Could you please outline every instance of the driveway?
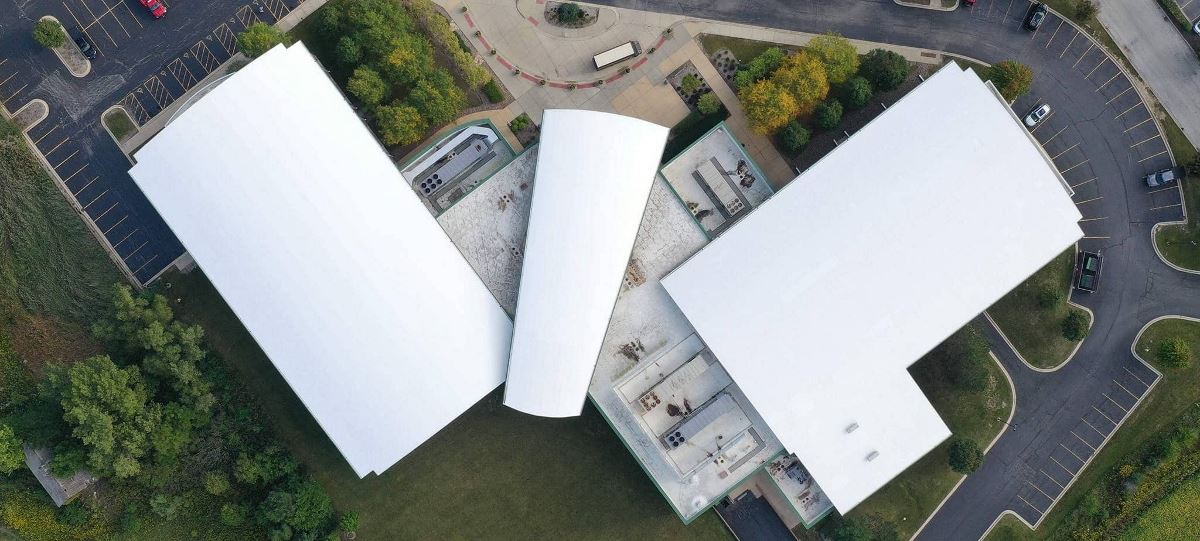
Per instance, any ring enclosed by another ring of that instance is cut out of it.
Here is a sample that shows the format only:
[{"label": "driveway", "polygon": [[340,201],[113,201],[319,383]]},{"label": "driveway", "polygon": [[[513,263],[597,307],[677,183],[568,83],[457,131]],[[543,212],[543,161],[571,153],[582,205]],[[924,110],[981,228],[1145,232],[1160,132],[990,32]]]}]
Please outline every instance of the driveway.
[{"label": "driveway", "polygon": [[989,330],[994,350],[1013,378],[1017,391],[1013,423],[1018,430],[1006,432],[987,456],[981,469],[962,484],[919,534],[921,539],[956,540],[981,538],[999,514],[1009,509],[1036,526],[1156,382],[1157,373],[1131,356],[1130,347],[1136,331],[1153,318],[1166,314],[1200,315],[1200,276],[1176,272],[1156,257],[1150,233],[1154,224],[1183,217],[1179,189],[1153,191],[1138,183],[1140,176],[1172,164],[1170,153],[1145,102],[1114,60],[1068,22],[1052,15],[1036,33],[1022,30],[1021,20],[1029,6],[1027,0],[979,0],[976,5],[948,13],[900,7],[889,0],[838,1],[832,0],[599,0],[604,4],[806,32],[836,31],[850,38],[946,51],[992,62],[1013,58],[1031,66],[1036,74],[1032,91],[1013,106],[1020,115],[1039,103],[1051,103],[1055,113],[1032,132],[1075,192],[1074,199],[1084,218],[1082,248],[1104,254],[1105,278],[1098,293],[1073,295],[1073,300],[1090,308],[1095,316],[1093,330],[1072,361],[1059,371],[1045,374],[1026,367],[994,330]]},{"label": "driveway", "polygon": [[[1179,33],[1174,22],[1168,18],[1154,0],[1099,0],[1101,8],[1098,17],[1143,79],[1150,87],[1187,136],[1192,145],[1200,148],[1200,59]],[[1185,0],[1182,4],[1193,7]]]}]

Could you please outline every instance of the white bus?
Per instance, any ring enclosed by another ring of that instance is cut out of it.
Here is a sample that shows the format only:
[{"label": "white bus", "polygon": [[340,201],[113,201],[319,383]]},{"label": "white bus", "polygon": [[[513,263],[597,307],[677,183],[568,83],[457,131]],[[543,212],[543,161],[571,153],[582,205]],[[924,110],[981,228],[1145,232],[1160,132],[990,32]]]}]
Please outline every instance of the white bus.
[{"label": "white bus", "polygon": [[638,42],[634,41],[630,41],[598,54],[593,59],[596,70],[602,70],[625,60],[638,56],[641,52],[641,48]]}]

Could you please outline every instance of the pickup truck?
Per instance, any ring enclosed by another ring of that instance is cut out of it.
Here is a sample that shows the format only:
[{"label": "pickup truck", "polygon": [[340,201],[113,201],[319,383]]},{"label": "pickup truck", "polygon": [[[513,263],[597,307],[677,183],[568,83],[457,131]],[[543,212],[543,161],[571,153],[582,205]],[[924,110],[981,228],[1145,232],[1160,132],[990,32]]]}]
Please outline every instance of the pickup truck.
[{"label": "pickup truck", "polygon": [[1076,288],[1086,292],[1094,292],[1097,288],[1102,266],[1101,255],[1097,252],[1089,252],[1083,251],[1079,255],[1076,272]]},{"label": "pickup truck", "polygon": [[1183,177],[1184,171],[1182,167],[1178,167],[1160,170],[1144,177],[1144,181],[1148,187],[1154,188],[1167,185],[1177,181]]}]

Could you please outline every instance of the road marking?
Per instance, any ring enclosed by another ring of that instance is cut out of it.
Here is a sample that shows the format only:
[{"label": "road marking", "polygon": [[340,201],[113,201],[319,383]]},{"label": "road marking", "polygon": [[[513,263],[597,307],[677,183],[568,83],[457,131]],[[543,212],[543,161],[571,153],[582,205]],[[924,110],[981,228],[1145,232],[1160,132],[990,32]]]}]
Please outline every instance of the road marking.
[{"label": "road marking", "polygon": [[1142,105],[1143,104],[1139,101],[1127,109],[1118,114],[1115,118],[1118,119],[1125,114],[1134,109]]},{"label": "road marking", "polygon": [[1061,59],[1070,48],[1073,43],[1078,36],[1080,32],[1076,32],[1073,36],[1071,40],[1068,44],[1063,50],[1059,57]]},{"label": "road marking", "polygon": [[[1014,2],[1014,0],[1010,0],[1009,4],[1008,5],[1004,14],[1004,18],[1001,20],[1007,20],[1009,13]],[[990,14],[990,9],[989,12]]]},{"label": "road marking", "polygon": [[119,241],[112,246],[115,251],[119,245],[123,243],[127,240],[135,233],[140,230],[137,228],[135,228]]},{"label": "road marking", "polygon": [[1,101],[5,102],[10,101],[23,91],[24,89],[28,87],[28,84],[25,84],[10,95],[2,100]]},{"label": "road marking", "polygon": [[1102,436],[1102,438],[1106,438],[1107,434],[1101,431],[1092,425],[1084,419],[1081,418],[1081,421]]},{"label": "road marking", "polygon": [[1089,442],[1080,436],[1072,430],[1069,430],[1070,433],[1075,436],[1078,440],[1082,442],[1087,446],[1094,452],[1097,450],[1096,447],[1092,446]]},{"label": "road marking", "polygon": [[1157,133],[1152,136],[1147,138],[1132,145],[1131,146],[1130,148],[1134,148],[1140,145],[1153,140],[1161,136]]},{"label": "road marking", "polygon": [[1124,95],[1126,93],[1133,89],[1132,83],[1131,85],[1120,93],[1114,96],[1104,103],[1107,105],[1113,101]]},{"label": "road marking", "polygon": [[1113,382],[1115,384],[1131,396],[1136,399],[1142,398],[1138,395],[1133,393],[1118,381],[1114,379]]},{"label": "road marking", "polygon": [[145,27],[138,18],[129,7],[128,4],[123,3],[127,13],[134,22],[138,25],[139,29],[143,29]]},{"label": "road marking", "polygon": [[[68,142],[69,138],[65,138],[57,144],[52,148],[44,153],[43,155],[46,156],[50,155],[63,145]],[[36,141],[35,144],[36,146]]]},{"label": "road marking", "polygon": [[1039,468],[1038,472],[1041,472],[1044,476],[1048,478],[1054,483],[1061,488],[1065,490],[1065,486],[1064,486],[1051,476],[1043,470]]},{"label": "road marking", "polygon": [[1128,415],[1129,410],[1127,409],[1118,402],[1113,399],[1106,393],[1101,393],[1104,397],[1115,405]]},{"label": "road marking", "polygon": [[1108,218],[1106,217],[1099,217],[1095,218],[1090,218],[1080,219],[1079,222],[1085,222],[1103,220]]},{"label": "road marking", "polygon": [[97,222],[105,216],[109,212],[118,206],[119,202],[114,202],[111,206],[97,216],[93,218],[93,222]]},{"label": "road marking", "polygon": [[1148,118],[1124,130],[1123,133],[1127,133],[1127,132],[1132,130],[1152,120],[1152,117],[1148,117]]},{"label": "road marking", "polygon": [[41,137],[34,141],[34,145],[37,145],[39,143],[49,135],[55,131],[61,126],[55,125]]},{"label": "road marking", "polygon": [[1045,122],[1055,114],[1055,112],[1053,109],[1037,126],[1030,130],[1030,133],[1034,133],[1043,126],[1048,124]]},{"label": "road marking", "polygon": [[1100,240],[1110,239],[1112,237],[1106,236],[1084,236],[1083,239],[1087,239]]},{"label": "road marking", "polygon": [[[1170,190],[1177,190],[1176,186],[1170,186],[1168,187],[1158,189],[1147,192],[1146,193],[1148,194],[1152,194]],[[1141,383],[1145,384],[1144,382]],[[1140,378],[1139,381],[1141,381]]]},{"label": "road marking", "polygon": [[1071,185],[1071,188],[1074,189],[1085,184],[1092,182],[1098,179],[1096,178],[1098,177],[1093,177],[1089,179],[1078,183],[1078,184]]},{"label": "road marking", "polygon": [[76,197],[85,190],[100,177],[96,176],[87,183],[77,191],[71,195]]},{"label": "road marking", "polygon": [[1059,445],[1069,453],[1076,458],[1082,463],[1080,464],[1084,464],[1088,463],[1084,459],[1080,457],[1070,449],[1066,447],[1060,441]]},{"label": "road marking", "polygon": [[122,259],[126,261],[131,257],[137,253],[145,246],[148,244],[148,241],[142,241],[144,242]]},{"label": "road marking", "polygon": [[108,188],[99,195],[88,203],[88,204],[83,206],[81,210],[86,211],[88,207],[89,207],[109,192]]},{"label": "road marking", "polygon": [[1111,78],[1101,85],[1097,87],[1096,92],[1099,92],[1104,87],[1119,76],[1121,75],[1121,73],[1118,69],[1118,72],[1114,74]]},{"label": "road marking", "polygon": [[1058,32],[1064,24],[1065,22],[1064,20],[1060,20],[1060,23],[1048,41],[1044,48],[1048,48],[1055,38]]},{"label": "road marking", "polygon": [[75,176],[85,168],[89,165],[86,163],[69,176],[63,179],[64,184],[68,182],[69,180]]},{"label": "road marking", "polygon": [[[98,18],[96,19],[95,23],[99,23],[101,18],[111,15],[113,10],[117,7],[124,4],[118,3],[108,8],[108,10]],[[114,15],[112,15],[113,18],[127,35],[127,38],[131,38],[132,36],[129,32],[124,26],[120,19]],[[102,22],[101,24],[102,28],[103,26]]]},{"label": "road marking", "polygon": [[0,59],[0,66],[2,66],[9,60],[6,58],[2,58],[4,59]]},{"label": "road marking", "polygon": [[75,21],[78,28],[87,36],[89,40],[97,50],[98,54],[104,54],[101,48],[97,45],[98,41],[93,38],[78,18],[64,1],[61,3]]},{"label": "road marking", "polygon": [[[1122,368],[1141,383],[1148,388],[1151,386],[1147,383],[1133,372],[1126,367],[1123,366]],[[1175,187],[1173,186],[1170,188],[1163,188],[1166,189],[1172,189]]]},{"label": "road marking", "polygon": [[1068,128],[1070,126],[1065,126],[1057,132],[1052,136],[1044,142],[1042,143],[1043,147],[1047,144],[1053,140],[1060,134]]},{"label": "road marking", "polygon": [[129,217],[129,214],[126,214],[109,228],[102,233],[106,236],[113,230]]},{"label": "road marking", "polygon": [[1138,159],[1138,163],[1141,163],[1157,157],[1162,155],[1167,154],[1167,150],[1164,150],[1160,152],[1139,160]]},{"label": "road marking", "polygon": [[135,275],[148,265],[158,257],[158,254],[156,254],[147,260],[137,269],[133,271]]},{"label": "road marking", "polygon": [[1088,48],[1077,60],[1072,66],[1073,70],[1079,63],[1094,47],[1095,43],[1090,43]]},{"label": "road marking", "polygon": [[1025,479],[1025,483],[1034,488],[1035,490],[1043,495],[1053,502],[1055,498],[1051,496],[1032,483]]},{"label": "road marking", "polygon": [[2,81],[0,81],[0,86],[2,86],[8,82],[10,80],[17,75],[16,71]]},{"label": "road marking", "polygon": [[69,155],[64,159],[57,164],[52,167],[57,170],[61,166],[80,152],[78,148],[74,152]]},{"label": "road marking", "polygon": [[[99,18],[97,18],[94,12],[90,8],[86,1],[81,2],[88,11],[92,18],[92,22],[86,27],[81,28],[86,32],[86,29],[90,27],[99,23]],[[117,43],[108,32],[106,27],[102,24],[99,24],[100,28],[102,29],[113,44],[114,48],[118,47]]]},{"label": "road marking", "polygon": [[1027,505],[1032,508],[1040,514],[1041,514],[1045,513],[1043,511],[1027,501],[1023,497],[1018,494],[1017,497],[1023,502]]},{"label": "road marking", "polygon": [[1156,207],[1154,207],[1148,210],[1157,210],[1181,206],[1181,203],[1176,203],[1174,204],[1167,205]]},{"label": "road marking", "polygon": [[1181,6],[1180,7],[1181,12],[1183,10],[1193,2],[1195,0],[1187,0],[1189,1]]},{"label": "road marking", "polygon": [[1105,64],[1109,60],[1106,54],[1099,63],[1088,72],[1085,78],[1089,78],[1099,67]]},{"label": "road marking", "polygon": [[1085,160],[1060,172],[1060,173],[1065,175],[1066,173],[1075,168],[1086,163],[1088,163],[1089,159],[1085,159]]},{"label": "road marking", "polygon": [[1099,413],[1113,424],[1115,428],[1119,423],[1110,417],[1101,410],[1097,408],[1094,405],[1090,407]]},{"label": "road marking", "polygon": [[1058,154],[1052,157],[1052,160],[1059,158],[1062,155],[1078,147],[1079,145],[1077,142],[1076,144],[1064,150]]},{"label": "road marking", "polygon": [[1069,476],[1073,478],[1075,476],[1075,472],[1069,469],[1063,465],[1052,456],[1050,458],[1053,462],[1069,474]]}]

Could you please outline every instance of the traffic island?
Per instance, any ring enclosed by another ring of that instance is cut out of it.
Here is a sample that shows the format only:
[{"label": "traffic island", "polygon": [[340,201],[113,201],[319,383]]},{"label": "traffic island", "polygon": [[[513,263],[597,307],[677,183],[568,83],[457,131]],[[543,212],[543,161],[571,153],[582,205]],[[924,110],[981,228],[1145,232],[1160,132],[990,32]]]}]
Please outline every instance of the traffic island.
[{"label": "traffic island", "polygon": [[89,74],[91,70],[91,62],[76,43],[67,34],[60,21],[53,16],[48,15],[42,17],[39,21],[49,21],[57,25],[61,30],[66,38],[61,45],[53,47],[49,47],[74,77],[81,78]]},{"label": "traffic island", "polygon": [[907,7],[911,7],[941,11],[954,11],[960,4],[959,0],[893,0],[896,4]]}]

